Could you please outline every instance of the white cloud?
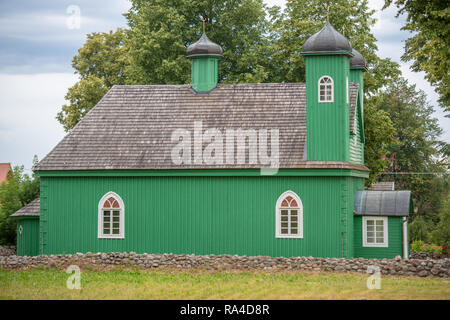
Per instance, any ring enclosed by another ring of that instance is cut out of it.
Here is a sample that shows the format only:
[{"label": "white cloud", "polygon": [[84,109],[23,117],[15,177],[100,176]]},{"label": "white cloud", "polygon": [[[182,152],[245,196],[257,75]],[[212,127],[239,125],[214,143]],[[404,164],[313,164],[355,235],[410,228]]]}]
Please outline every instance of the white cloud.
[{"label": "white cloud", "polygon": [[67,22],[70,15],[64,12],[58,13],[37,13],[24,13],[6,17],[0,18],[0,30],[2,30],[2,34],[6,35],[10,38],[38,42],[38,41],[53,42],[61,42],[64,44],[65,41],[76,42],[83,42],[86,33],[94,32],[107,31],[117,28],[117,23],[111,23],[111,21],[103,18],[94,18],[81,13],[80,20],[80,29],[68,29]]},{"label": "white cloud", "polygon": [[32,157],[36,153],[41,160],[61,140],[65,133],[62,127],[55,118],[56,114],[65,102],[64,97],[68,87],[72,86],[78,79],[75,75],[68,73],[50,73],[46,74],[19,75],[0,74],[0,143],[1,147],[0,162],[12,162],[13,165],[24,164],[27,169],[31,168]]}]

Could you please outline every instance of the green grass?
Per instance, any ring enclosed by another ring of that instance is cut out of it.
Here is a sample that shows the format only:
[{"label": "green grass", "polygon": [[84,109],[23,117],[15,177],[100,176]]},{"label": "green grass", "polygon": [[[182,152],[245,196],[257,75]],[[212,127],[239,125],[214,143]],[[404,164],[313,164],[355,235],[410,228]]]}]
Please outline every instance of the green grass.
[{"label": "green grass", "polygon": [[317,273],[295,272],[209,272],[198,270],[187,272],[172,270],[157,270],[125,269],[121,268],[104,271],[84,269],[81,274],[81,290],[69,290],[66,286],[68,275],[62,270],[43,268],[36,268],[28,270],[0,270],[0,299],[450,299],[450,280],[435,278],[404,277],[382,276],[381,290],[369,290],[366,286],[367,274],[325,272]]}]

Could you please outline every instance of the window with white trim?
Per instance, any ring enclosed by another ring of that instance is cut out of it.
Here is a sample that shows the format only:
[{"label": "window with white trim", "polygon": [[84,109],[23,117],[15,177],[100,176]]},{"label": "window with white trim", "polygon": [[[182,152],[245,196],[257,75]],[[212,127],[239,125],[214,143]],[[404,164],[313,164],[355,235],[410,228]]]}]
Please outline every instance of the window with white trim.
[{"label": "window with white trim", "polygon": [[117,238],[121,239],[124,238],[124,204],[120,196],[113,192],[109,192],[103,196],[99,202],[98,209],[98,238]]},{"label": "window with white trim", "polygon": [[303,238],[303,210],[302,203],[298,195],[291,191],[285,191],[278,199],[276,205],[276,238]]},{"label": "window with white trim", "polygon": [[333,79],[329,76],[323,76],[319,79],[318,84],[318,101],[321,102],[333,102],[334,100],[334,86]]},{"label": "window with white trim", "polygon": [[363,219],[363,247],[388,247],[388,221],[387,217],[374,217],[365,216]]}]

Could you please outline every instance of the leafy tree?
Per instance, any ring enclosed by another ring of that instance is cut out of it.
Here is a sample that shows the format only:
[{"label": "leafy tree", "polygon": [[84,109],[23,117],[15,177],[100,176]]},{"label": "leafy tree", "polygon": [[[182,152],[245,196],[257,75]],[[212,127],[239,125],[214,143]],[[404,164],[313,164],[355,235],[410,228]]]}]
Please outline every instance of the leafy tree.
[{"label": "leafy tree", "polygon": [[69,89],[65,97],[65,98],[70,103],[63,105],[61,110],[57,115],[56,119],[63,125],[65,130],[68,131],[74,127],[86,114],[91,109],[96,105],[109,89],[105,84],[104,78],[99,78],[94,75],[90,75],[86,79],[82,79]]},{"label": "leafy tree", "polygon": [[401,29],[411,31],[414,35],[405,41],[405,52],[401,60],[414,62],[411,67],[413,71],[424,71],[431,85],[435,86],[436,90],[440,97],[439,101],[441,105],[446,111],[450,111],[450,77],[449,73],[450,65],[450,9],[449,2],[445,0],[385,0],[384,9],[394,3],[399,10],[397,16],[404,13],[407,13],[407,24]]},{"label": "leafy tree", "polygon": [[394,141],[387,147],[388,153],[386,158],[389,163],[385,175],[395,182],[398,189],[410,189],[413,193],[414,205],[419,215],[423,215],[431,230],[438,221],[437,213],[441,208],[442,204],[448,193],[449,188],[446,155],[442,147],[445,143],[438,140],[442,132],[436,119],[432,117],[434,110],[432,106],[427,102],[425,92],[416,89],[414,85],[409,85],[407,81],[402,78],[389,85],[379,97],[379,108],[387,113],[395,128]]},{"label": "leafy tree", "polygon": [[393,137],[395,129],[389,115],[386,111],[380,109],[381,100],[378,96],[374,96],[367,100],[364,106],[364,128],[366,140],[364,150],[364,162],[367,167],[370,168],[369,178],[365,182],[367,187],[371,185],[377,178],[382,171],[388,166],[389,162],[386,157],[389,151],[389,146],[395,141]]},{"label": "leafy tree", "polygon": [[76,74],[80,75],[80,80],[73,86],[69,88],[65,98],[69,103],[62,106],[61,110],[57,115],[56,119],[63,125],[65,130],[68,131],[74,127],[84,116],[104,95],[114,84],[125,84],[125,68],[128,64],[128,59],[127,48],[125,44],[126,38],[125,30],[119,29],[115,32],[103,33],[93,33],[87,35],[87,40],[83,47],[78,50],[78,54],[73,58],[72,65]]},{"label": "leafy tree", "polygon": [[427,239],[428,233],[428,229],[425,221],[423,217],[421,216],[417,216],[409,225],[409,229],[408,227],[409,234],[409,238],[410,242],[422,240],[420,241],[426,241]]},{"label": "leafy tree", "polygon": [[0,185],[0,245],[11,245],[15,244],[16,234],[16,224],[14,219],[9,216],[36,198],[39,194],[39,178],[33,175],[32,177],[23,173],[24,169],[24,166],[15,166],[8,174],[8,181],[3,181]]},{"label": "leafy tree", "polygon": [[266,18],[266,9],[262,0],[237,0],[233,1],[213,0],[182,0],[174,1],[158,0],[152,1],[132,0],[132,8],[125,15],[128,21],[129,29],[106,33],[95,33],[89,34],[86,42],[74,58],[72,64],[76,74],[80,74],[80,81],[68,90],[66,97],[69,103],[63,106],[56,119],[63,125],[66,131],[71,130],[114,84],[181,84],[190,82],[190,62],[186,57],[186,47],[200,38],[202,31],[200,16],[207,17],[207,36],[224,48],[224,56],[219,65],[219,80],[227,83],[248,82],[264,82],[268,76],[267,68],[270,64],[268,39],[264,36],[268,33],[268,22]]},{"label": "leafy tree", "polygon": [[236,0],[232,1],[214,0],[181,0],[177,1],[157,0],[151,2],[143,0],[132,0],[132,7],[126,15],[129,26],[129,43],[131,63],[128,69],[128,83],[147,84],[174,84],[190,82],[190,62],[186,57],[186,47],[200,38],[202,31],[200,16],[207,18],[206,33],[211,40],[221,45],[224,51],[224,56],[219,65],[219,76],[220,80],[233,83],[240,82],[262,82],[268,77],[264,67],[269,64],[268,57],[264,54],[268,44],[265,34],[268,29],[268,22],[265,17],[266,11],[262,0]]},{"label": "leafy tree", "polygon": [[448,196],[441,209],[439,215],[439,222],[436,227],[434,231],[431,233],[430,237],[433,243],[440,245],[445,245],[447,248],[450,247],[450,196]]}]

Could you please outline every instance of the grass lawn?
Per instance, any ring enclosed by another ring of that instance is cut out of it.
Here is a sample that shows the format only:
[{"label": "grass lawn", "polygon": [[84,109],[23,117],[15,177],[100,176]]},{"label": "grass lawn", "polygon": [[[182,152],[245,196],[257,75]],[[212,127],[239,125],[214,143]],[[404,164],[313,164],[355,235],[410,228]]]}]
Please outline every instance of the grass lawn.
[{"label": "grass lawn", "polygon": [[81,273],[81,290],[71,290],[66,288],[66,281],[70,275],[61,270],[45,268],[36,268],[28,270],[0,270],[0,299],[450,299],[450,280],[437,278],[400,277],[382,276],[380,290],[369,290],[366,286],[367,274],[322,272],[318,273],[296,272],[210,272],[198,270],[187,272],[165,269],[154,270],[128,269],[121,268],[104,271],[83,269]]}]

